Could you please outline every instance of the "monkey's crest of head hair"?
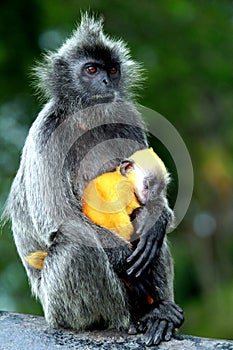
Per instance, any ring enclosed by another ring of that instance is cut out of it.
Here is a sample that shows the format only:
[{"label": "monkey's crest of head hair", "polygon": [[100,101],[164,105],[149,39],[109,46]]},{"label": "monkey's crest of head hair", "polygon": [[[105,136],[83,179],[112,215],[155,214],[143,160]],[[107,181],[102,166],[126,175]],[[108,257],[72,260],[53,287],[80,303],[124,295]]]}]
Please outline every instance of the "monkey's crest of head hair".
[{"label": "monkey's crest of head hair", "polygon": [[56,52],[48,52],[44,57],[44,61],[33,69],[38,93],[39,92],[47,98],[56,97],[71,99],[74,95],[77,101],[81,94],[78,77],[74,73],[78,65],[85,60],[96,59],[100,59],[106,62],[113,62],[119,64],[121,73],[121,77],[119,85],[119,91],[120,97],[130,100],[135,96],[135,88],[139,88],[143,79],[143,69],[140,64],[132,60],[127,45],[121,40],[112,39],[103,32],[103,18],[96,18],[86,13],[82,15],[80,24],[74,32]]}]

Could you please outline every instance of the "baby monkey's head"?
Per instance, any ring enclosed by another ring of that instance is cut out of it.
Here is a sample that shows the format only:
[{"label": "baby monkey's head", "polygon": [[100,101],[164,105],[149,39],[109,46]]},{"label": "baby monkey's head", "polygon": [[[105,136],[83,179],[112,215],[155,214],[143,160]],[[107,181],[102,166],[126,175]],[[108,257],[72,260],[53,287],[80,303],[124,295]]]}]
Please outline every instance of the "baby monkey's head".
[{"label": "baby monkey's head", "polygon": [[129,158],[122,161],[120,165],[120,171],[123,176],[127,177],[132,184],[134,188],[135,193],[140,203],[144,204],[152,198],[154,199],[158,196],[164,191],[164,193],[169,182],[169,175],[163,162],[153,150],[152,148],[137,151]]}]

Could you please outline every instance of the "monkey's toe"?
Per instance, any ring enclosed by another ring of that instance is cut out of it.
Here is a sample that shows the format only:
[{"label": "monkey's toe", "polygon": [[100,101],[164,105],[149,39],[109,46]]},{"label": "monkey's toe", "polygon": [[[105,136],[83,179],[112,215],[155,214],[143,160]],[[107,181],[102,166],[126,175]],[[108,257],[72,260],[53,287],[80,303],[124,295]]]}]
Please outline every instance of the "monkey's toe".
[{"label": "monkey's toe", "polygon": [[138,333],[137,330],[136,326],[133,324],[132,323],[129,327],[128,332],[129,335],[136,335]]},{"label": "monkey's toe", "polygon": [[145,337],[145,343],[147,346],[158,345],[162,341],[168,341],[172,338],[175,333],[176,328],[180,327],[184,320],[183,311],[179,306],[174,303],[170,301],[162,301],[156,308],[146,315],[140,320],[141,324],[144,325]]}]

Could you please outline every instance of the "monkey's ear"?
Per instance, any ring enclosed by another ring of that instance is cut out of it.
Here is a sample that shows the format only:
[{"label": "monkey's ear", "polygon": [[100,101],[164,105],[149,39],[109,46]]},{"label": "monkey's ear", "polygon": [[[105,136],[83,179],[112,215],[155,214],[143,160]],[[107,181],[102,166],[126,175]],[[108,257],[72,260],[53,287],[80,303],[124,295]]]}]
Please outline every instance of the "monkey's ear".
[{"label": "monkey's ear", "polygon": [[136,162],[132,159],[125,159],[121,162],[120,167],[120,173],[125,177],[126,177],[128,176],[126,175],[134,169],[134,164]]}]

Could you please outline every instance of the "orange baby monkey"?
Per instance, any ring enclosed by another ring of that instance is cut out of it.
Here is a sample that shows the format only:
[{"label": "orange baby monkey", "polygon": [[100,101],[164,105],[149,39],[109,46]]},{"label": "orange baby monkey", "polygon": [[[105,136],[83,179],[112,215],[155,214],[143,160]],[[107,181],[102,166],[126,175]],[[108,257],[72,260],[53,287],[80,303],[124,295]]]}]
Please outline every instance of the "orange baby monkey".
[{"label": "orange baby monkey", "polygon": [[130,217],[134,210],[147,202],[152,191],[154,198],[164,190],[168,182],[168,174],[164,164],[154,151],[150,148],[137,151],[128,159],[123,160],[120,165],[115,171],[102,174],[88,183],[83,193],[82,208],[84,214],[95,223],[108,229],[116,233],[128,241],[131,239],[134,232],[134,228],[132,223]]},{"label": "orange baby monkey", "polygon": [[[164,164],[152,148],[137,151],[129,158],[122,161],[115,171],[102,174],[88,183],[84,190],[82,200],[82,208],[83,212],[91,221],[112,231],[119,235],[126,240],[130,241],[134,232],[134,228],[130,216],[134,210],[139,208],[143,205],[147,203],[151,195],[155,199],[164,198],[164,193],[169,180],[169,176]],[[33,267],[39,269],[43,268],[44,261],[48,253],[43,251],[35,251],[25,257],[26,262]]]}]

